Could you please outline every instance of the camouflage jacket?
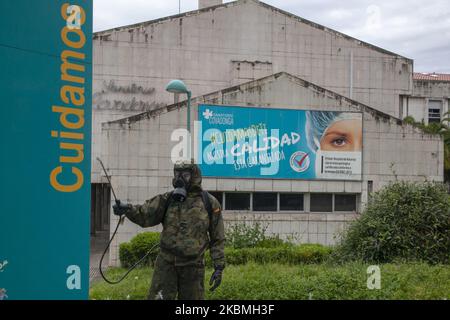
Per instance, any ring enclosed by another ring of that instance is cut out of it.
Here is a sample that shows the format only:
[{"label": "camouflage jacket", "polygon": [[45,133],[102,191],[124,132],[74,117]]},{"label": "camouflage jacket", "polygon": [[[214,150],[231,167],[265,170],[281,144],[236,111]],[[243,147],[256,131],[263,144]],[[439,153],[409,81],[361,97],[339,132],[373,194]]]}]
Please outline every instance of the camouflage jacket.
[{"label": "camouflage jacket", "polygon": [[[224,248],[225,237],[224,236],[224,227],[220,204],[214,196],[209,195],[213,213],[210,219],[202,198],[201,189],[188,193],[187,199],[183,202],[179,202],[169,199],[171,193],[160,194],[147,201],[142,205],[135,205],[126,215],[128,219],[142,227],[151,227],[162,223],[163,229],[160,244],[161,249],[160,253],[162,258],[179,266],[203,263],[205,251],[209,248],[214,265],[225,267]],[[167,201],[170,201],[166,214],[164,213]]]}]

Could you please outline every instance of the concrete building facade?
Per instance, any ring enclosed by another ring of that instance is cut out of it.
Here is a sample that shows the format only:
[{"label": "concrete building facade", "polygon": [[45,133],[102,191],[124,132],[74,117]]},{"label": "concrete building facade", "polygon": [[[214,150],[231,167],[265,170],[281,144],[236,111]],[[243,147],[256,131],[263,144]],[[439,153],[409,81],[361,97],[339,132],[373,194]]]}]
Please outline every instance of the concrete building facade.
[{"label": "concrete building facade", "polygon": [[432,122],[439,122],[443,119],[445,114],[449,111],[450,93],[450,75],[446,74],[438,74],[414,73],[413,78],[413,91],[411,95],[401,97],[401,103],[404,116],[412,116],[417,122],[421,122],[428,124]]},{"label": "concrete building facade", "polygon": [[[393,116],[399,117],[399,96],[412,94],[412,83],[413,61],[409,59],[294,15],[256,0],[240,0],[224,4],[219,1],[200,1],[198,10],[169,17],[95,33],[93,41],[94,60],[93,65],[93,159],[97,156],[101,146],[100,123],[160,107],[173,102],[173,96],[164,90],[167,83],[174,78],[184,80],[194,97],[284,71],[345,96],[355,99]],[[92,181],[100,181],[100,168],[94,160]]]},{"label": "concrete building facade", "polygon": [[[261,212],[250,210],[239,211],[229,210],[224,205],[224,217],[227,224],[239,221],[249,223],[259,222],[267,224],[267,232],[303,243],[335,244],[340,231],[344,229],[348,222],[357,218],[369,195],[391,181],[400,180],[418,181],[429,180],[442,181],[443,163],[443,145],[440,137],[428,135],[392,116],[286,73],[280,73],[194,98],[191,115],[192,122],[197,119],[198,104],[211,104],[243,106],[251,108],[272,107],[288,109],[354,111],[363,112],[363,173],[361,181],[312,181],[304,180],[204,178],[203,185],[206,190],[216,193],[246,192],[252,194],[261,192],[290,193],[300,193],[304,195],[304,207],[302,211],[290,212],[275,210],[271,212]],[[185,127],[187,115],[186,101],[103,124],[102,131],[105,142],[101,157],[106,159],[118,197],[125,201],[141,203],[155,195],[172,190],[173,165],[170,158],[171,150],[177,142],[170,139],[174,129]],[[355,210],[347,211],[311,212],[309,204],[311,198],[317,194],[340,195],[355,195]],[[127,241],[143,229],[127,221],[121,228],[110,253],[110,264],[118,265],[118,244]],[[112,225],[116,224],[113,216]]]},{"label": "concrete building facade", "polygon": [[[371,193],[396,180],[421,181],[426,180],[443,181],[444,144],[439,136],[428,135],[400,120],[408,115],[425,116],[423,100],[428,104],[434,96],[442,97],[442,112],[448,109],[448,89],[446,84],[432,84],[413,81],[413,61],[409,59],[327,28],[256,0],[240,0],[224,4],[219,0],[199,0],[199,10],[151,21],[94,33],[92,159],[93,211],[109,215],[92,218],[100,225],[114,227],[117,221],[116,217],[95,204],[111,202],[105,177],[95,159],[101,156],[109,171],[117,196],[124,201],[139,203],[172,189],[173,164],[170,157],[175,142],[169,138],[175,129],[186,127],[187,115],[186,101],[165,91],[165,87],[171,79],[182,79],[193,94],[191,121],[197,120],[198,107],[203,104],[257,108],[361,112],[363,121],[362,175],[359,181],[329,180],[257,179],[209,177],[203,179],[203,187],[221,199],[226,224],[261,222],[267,226],[267,232],[302,243],[335,244],[342,229],[360,214]],[[246,194],[250,202],[261,193],[276,195],[276,210],[261,212],[250,206],[247,210],[230,210],[228,203],[235,193]],[[120,244],[144,230],[126,220],[113,242],[110,251],[110,265],[119,265],[118,250]],[[302,209],[293,211],[280,210],[281,196],[300,193],[302,200]],[[330,201],[329,209],[318,212],[312,207],[316,199]],[[343,199],[352,205],[339,208],[338,203]]]}]

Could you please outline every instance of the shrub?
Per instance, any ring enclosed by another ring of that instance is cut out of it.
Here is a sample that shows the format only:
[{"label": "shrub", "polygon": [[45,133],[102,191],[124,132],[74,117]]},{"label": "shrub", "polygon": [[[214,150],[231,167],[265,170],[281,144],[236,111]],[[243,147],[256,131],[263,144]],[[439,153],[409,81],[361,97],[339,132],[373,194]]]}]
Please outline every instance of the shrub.
[{"label": "shrub", "polygon": [[129,267],[133,265],[146,254],[149,250],[153,248],[152,252],[142,263],[142,265],[149,265],[154,262],[159,251],[158,245],[160,240],[160,233],[156,232],[144,232],[139,234],[132,238],[130,242],[120,244],[119,251],[119,256],[121,263],[122,267]]},{"label": "shrub", "polygon": [[[256,241],[250,241],[250,234],[258,234],[258,230],[262,230],[260,224],[256,228],[239,225],[234,230],[235,234],[246,234],[243,237],[235,236],[235,242],[236,247],[243,247],[249,249],[251,253],[247,253],[244,249],[242,252],[234,247],[226,247],[225,252],[226,258],[230,260],[232,264],[236,264],[245,263],[245,261],[280,261],[280,263],[287,263],[290,251],[286,251],[292,244],[285,242],[277,236],[273,237],[258,236]],[[123,267],[129,267],[133,265],[147,253],[154,245],[159,244],[160,238],[160,233],[154,232],[143,232],[132,238],[130,242],[122,243],[119,248],[119,258]],[[142,265],[148,265],[155,261],[156,257],[159,252],[159,248],[155,248],[149,256],[142,263]],[[260,253],[251,251],[254,249],[261,249]],[[245,247],[253,242],[253,246],[249,248]],[[285,250],[284,253],[278,253],[277,250]],[[207,253],[209,261],[209,250]],[[276,259],[278,255],[281,259]],[[272,250],[263,250],[265,249],[274,249]],[[254,230],[248,232],[248,230]],[[303,247],[306,248],[305,244]]]},{"label": "shrub", "polygon": [[252,222],[247,222],[238,222],[233,224],[226,229],[226,246],[231,247],[236,249],[260,247],[265,248],[273,248],[283,246],[288,246],[292,245],[289,241],[285,241],[278,236],[266,236],[265,232],[266,232],[268,226],[268,222],[264,223],[260,221]]},{"label": "shrub", "polygon": [[[254,247],[246,248],[225,247],[225,251],[226,263],[232,265],[244,264],[248,262],[253,262],[265,264],[268,263],[293,264],[308,263],[319,263],[326,260],[331,252],[331,248],[316,244],[308,244],[296,245],[285,242],[278,237],[266,238],[258,242]],[[127,268],[133,265],[147,253],[154,245],[159,244],[160,234],[156,232],[145,232],[137,235],[129,242],[121,244],[119,250],[119,256],[122,266]],[[142,265],[150,265],[155,261],[156,257],[159,252],[159,248],[156,248],[142,263]],[[207,265],[212,266],[212,263],[209,250],[207,250],[205,257]]]},{"label": "shrub", "polygon": [[[245,264],[249,262],[253,262],[261,264],[273,263],[286,264],[298,264],[319,263],[325,261],[329,256],[331,252],[331,248],[320,245],[312,244],[307,244],[303,245],[287,245],[276,247],[266,248],[262,247],[248,248],[243,248],[239,249],[228,247],[225,248],[226,265],[238,265]],[[208,251],[206,257],[206,263],[208,266],[212,266],[211,258]]]},{"label": "shrub", "polygon": [[444,185],[426,182],[420,183],[395,182],[375,193],[369,201],[367,206],[360,218],[351,224],[334,253],[334,259],[342,261],[360,259],[367,262],[385,263],[401,260],[412,260],[425,261],[429,263],[448,263],[450,250],[450,200]]},{"label": "shrub", "polygon": [[278,236],[273,236],[275,237],[271,237],[265,238],[256,243],[256,247],[265,248],[273,248],[285,246],[291,246],[292,244],[288,242],[286,242]]},{"label": "shrub", "polygon": [[137,260],[135,261],[134,255],[132,253],[132,248],[131,243],[127,242],[125,242],[120,244],[119,249],[119,257],[121,264],[122,267],[129,267],[134,264]]},{"label": "shrub", "polygon": [[226,245],[235,248],[245,248],[254,247],[260,242],[266,238],[265,233],[267,226],[258,221],[252,223],[247,223],[243,222],[235,223],[229,226],[226,230],[226,236],[225,234],[226,241]]}]

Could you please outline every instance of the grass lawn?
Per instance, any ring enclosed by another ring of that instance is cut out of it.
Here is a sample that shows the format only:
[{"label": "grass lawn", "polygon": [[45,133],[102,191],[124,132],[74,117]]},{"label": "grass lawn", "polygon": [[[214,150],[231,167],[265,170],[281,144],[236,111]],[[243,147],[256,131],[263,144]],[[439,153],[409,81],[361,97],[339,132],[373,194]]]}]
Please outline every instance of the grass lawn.
[{"label": "grass lawn", "polygon": [[[433,266],[420,263],[396,264],[389,264],[381,265],[381,289],[367,290],[367,264],[359,263],[349,263],[344,265],[318,264],[287,265],[283,264],[261,264],[249,263],[244,265],[229,265],[224,272],[222,285],[214,292],[205,291],[207,299],[234,299],[243,300],[290,299],[294,300],[301,299],[450,299],[450,265],[439,265]],[[90,299],[112,299],[116,300],[129,299],[146,299],[152,273],[152,268],[135,269],[121,284],[111,286],[102,280],[97,281],[90,287]],[[127,270],[120,268],[110,268],[107,273],[109,278],[116,279]],[[205,286],[208,283],[212,270],[206,269]]]}]

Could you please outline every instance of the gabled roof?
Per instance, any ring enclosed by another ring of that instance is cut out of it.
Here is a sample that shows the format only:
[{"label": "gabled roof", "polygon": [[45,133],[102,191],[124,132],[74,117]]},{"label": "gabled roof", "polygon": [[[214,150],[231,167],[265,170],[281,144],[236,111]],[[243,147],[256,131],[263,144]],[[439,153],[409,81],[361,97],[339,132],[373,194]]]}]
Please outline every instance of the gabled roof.
[{"label": "gabled roof", "polygon": [[[280,72],[275,74],[234,86],[192,98],[192,104],[203,103],[210,100],[210,97],[226,95],[228,93],[244,91],[251,87],[261,84],[272,82],[283,78],[287,78],[300,86],[321,94],[324,94],[337,100],[345,101],[349,104],[357,107],[360,111],[369,113],[376,118],[394,122],[398,125],[404,125],[405,123],[400,119],[356,101],[324,88],[285,72]],[[129,125],[136,122],[156,117],[161,114],[186,107],[187,105],[187,100],[162,107],[135,115],[120,119],[103,123],[104,124],[116,124]]]},{"label": "gabled roof", "polygon": [[450,82],[450,74],[430,73],[413,73],[413,80],[422,81],[435,81],[446,82]]},{"label": "gabled roof", "polygon": [[[230,93],[248,90],[258,85],[275,81],[284,77],[303,87],[313,91],[319,94],[323,94],[335,99],[346,102],[350,105],[354,106],[362,112],[368,113],[376,119],[386,122],[391,122],[396,125],[401,126],[408,126],[418,133],[433,136],[441,136],[438,134],[432,134],[425,132],[420,128],[414,126],[400,119],[356,101],[302,79],[286,72],[280,72],[275,74],[234,86],[192,98],[191,101],[192,104],[211,103],[210,101],[215,97],[222,96]],[[102,123],[105,127],[111,124],[127,125],[130,126],[134,123],[144,120],[157,117],[162,114],[184,108],[187,108],[187,101],[186,100],[172,104],[149,111],[119,119]]]},{"label": "gabled roof", "polygon": [[316,23],[270,5],[258,0],[239,0],[235,1],[204,8],[170,16],[160,18],[144,22],[128,25],[100,31],[94,33],[94,40],[98,37],[112,32],[113,31],[120,31],[126,29],[132,29],[166,21],[174,20],[174,19],[193,16],[214,10],[218,8],[227,8],[244,4],[250,1],[265,8],[279,13],[315,28],[341,37],[354,42],[360,45],[379,52],[401,58],[409,61],[412,63],[413,60],[379,47],[347,35],[343,33]]}]

